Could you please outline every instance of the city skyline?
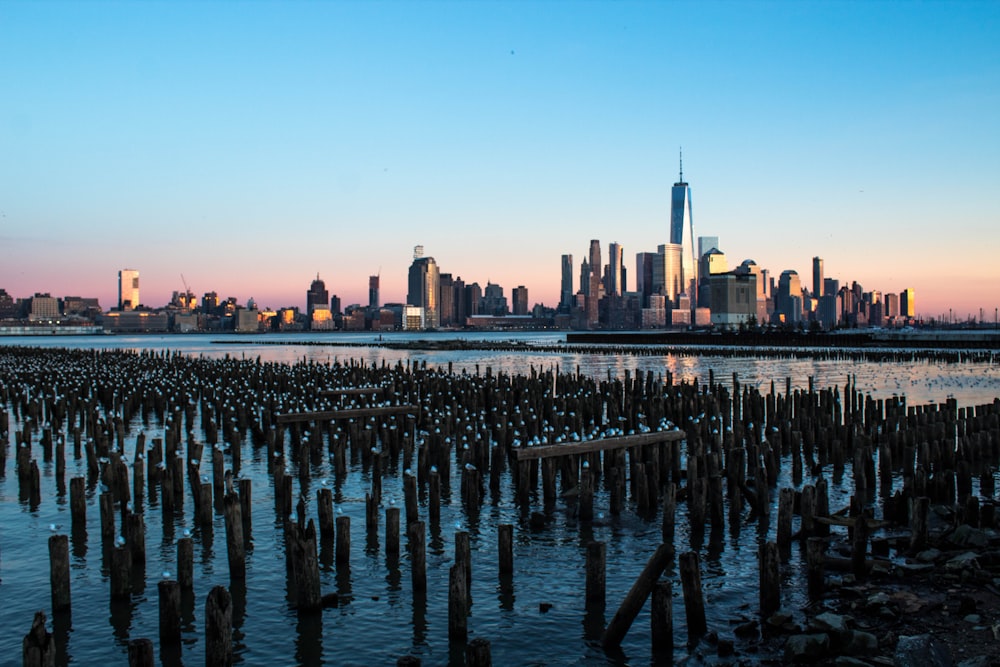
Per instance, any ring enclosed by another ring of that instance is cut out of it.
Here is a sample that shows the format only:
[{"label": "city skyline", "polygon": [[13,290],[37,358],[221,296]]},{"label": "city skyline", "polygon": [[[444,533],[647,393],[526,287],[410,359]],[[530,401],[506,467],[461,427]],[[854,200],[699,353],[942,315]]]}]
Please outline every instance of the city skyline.
[{"label": "city skyline", "polygon": [[560,303],[560,255],[585,256],[589,238],[621,245],[630,290],[635,283],[634,256],[666,244],[678,147],[684,146],[684,175],[699,197],[695,234],[718,236],[732,267],[749,258],[776,276],[789,269],[810,277],[812,256],[822,256],[826,275],[892,293],[913,288],[920,315],[990,313],[1000,299],[1000,273],[989,242],[1000,210],[1000,129],[992,118],[1000,93],[1000,7],[994,3],[750,3],[382,4],[345,3],[160,5],[84,3],[0,3],[0,75],[7,102],[0,111],[0,285],[13,295],[96,296],[106,309],[117,302],[115,274],[125,266],[142,272],[142,300],[159,307],[184,285],[269,306],[304,305],[303,288],[318,271],[344,304],[368,302],[368,277],[379,272],[381,302],[405,301],[410,249],[422,242],[444,270],[465,281],[527,287],[531,303]]}]

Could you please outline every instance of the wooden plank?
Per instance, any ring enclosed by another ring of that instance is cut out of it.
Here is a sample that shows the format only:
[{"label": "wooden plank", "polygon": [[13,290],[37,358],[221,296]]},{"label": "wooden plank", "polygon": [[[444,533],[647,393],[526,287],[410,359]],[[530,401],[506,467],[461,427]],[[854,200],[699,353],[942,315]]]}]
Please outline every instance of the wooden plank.
[{"label": "wooden plank", "polygon": [[418,414],[420,410],[419,406],[413,405],[400,405],[398,406],[384,406],[368,408],[334,410],[326,411],[286,413],[276,415],[277,423],[283,423],[317,421],[331,421],[341,419],[360,418],[372,416],[403,414]]},{"label": "wooden plank", "polygon": [[320,396],[347,396],[370,395],[375,395],[383,393],[384,388],[380,387],[347,387],[343,388],[324,389],[318,392]]},{"label": "wooden plank", "polygon": [[687,434],[682,430],[652,432],[634,435],[600,439],[580,442],[571,442],[549,445],[540,445],[515,449],[518,461],[588,453],[613,449],[628,448],[655,444],[672,441],[683,440]]}]

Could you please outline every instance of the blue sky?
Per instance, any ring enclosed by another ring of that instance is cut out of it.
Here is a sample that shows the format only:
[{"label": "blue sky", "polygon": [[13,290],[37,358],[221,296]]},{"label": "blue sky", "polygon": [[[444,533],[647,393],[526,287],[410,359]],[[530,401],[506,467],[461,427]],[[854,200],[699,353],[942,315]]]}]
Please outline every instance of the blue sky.
[{"label": "blue sky", "polygon": [[639,253],[666,241],[670,187],[677,178],[679,146],[693,197],[695,234],[717,236],[732,265],[750,257],[775,274],[795,268],[809,285],[811,257],[823,256],[827,275],[889,292],[914,287],[922,314],[989,312],[1000,305],[996,234],[1000,209],[1000,3],[586,2],[209,2],[7,2],[0,7],[0,286],[17,297],[40,291],[100,297],[105,308],[114,304],[118,268],[139,268],[146,305],[163,305],[185,277],[192,288],[273,306],[304,305],[305,290],[317,271],[345,304],[367,300],[367,275],[381,271],[383,301],[402,301],[413,246],[421,243],[445,270],[466,280],[528,286],[531,302],[557,303],[561,253],[582,260],[592,238],[624,245],[627,270]]}]

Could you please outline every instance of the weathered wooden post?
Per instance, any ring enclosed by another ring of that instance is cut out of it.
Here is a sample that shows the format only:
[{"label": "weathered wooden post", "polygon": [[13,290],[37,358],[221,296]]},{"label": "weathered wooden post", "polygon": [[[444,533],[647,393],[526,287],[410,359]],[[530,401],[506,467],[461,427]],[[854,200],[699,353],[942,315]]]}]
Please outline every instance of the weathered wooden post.
[{"label": "weathered wooden post", "polygon": [[226,532],[227,554],[231,581],[243,581],[246,577],[245,542],[243,534],[243,525],[241,505],[239,497],[234,491],[226,494],[224,498],[224,513]]},{"label": "weathered wooden post", "polygon": [[114,526],[114,516],[113,497],[109,492],[100,493],[99,500],[101,523],[101,536],[102,542],[105,546],[110,545],[114,542],[115,527]]},{"label": "weathered wooden post", "polygon": [[685,552],[679,556],[680,571],[689,637],[689,644],[693,645],[697,643],[707,630],[704,602],[701,583],[699,558],[697,552]]},{"label": "weathered wooden post", "polygon": [[449,641],[467,641],[467,620],[468,614],[466,580],[465,568],[461,564],[455,563],[449,571],[448,608],[448,633]]},{"label": "weathered wooden post", "polygon": [[177,540],[177,554],[178,582],[182,590],[188,592],[193,591],[193,540],[189,537],[185,537]]},{"label": "weathered wooden post", "polygon": [[663,497],[662,538],[663,543],[668,544],[673,544],[675,531],[676,491],[676,485],[673,481],[668,484]]},{"label": "weathered wooden post", "polygon": [[349,516],[344,515],[336,518],[335,524],[336,528],[335,543],[335,562],[339,565],[349,565],[350,561],[351,544],[350,525],[351,521]]},{"label": "weathered wooden post", "polygon": [[491,652],[491,645],[489,640],[481,637],[477,637],[467,644],[465,655],[465,667],[492,667]]},{"label": "weathered wooden post", "polygon": [[794,489],[786,487],[780,490],[779,497],[777,525],[776,542],[781,554],[787,556],[790,549],[792,534],[793,513],[794,507]]},{"label": "weathered wooden post", "polygon": [[592,541],[587,545],[585,599],[587,607],[602,608],[606,605],[606,543],[597,541]]},{"label": "weathered wooden post", "polygon": [[513,524],[499,524],[497,528],[499,571],[500,575],[512,574],[514,570],[513,561]]},{"label": "weathered wooden post", "polygon": [[22,667],[55,667],[56,653],[54,636],[46,630],[46,617],[43,611],[37,611],[34,616],[31,628],[22,640]]},{"label": "weathered wooden post", "polygon": [[651,557],[628,593],[606,629],[603,641],[604,648],[611,648],[618,647],[638,614],[657,581],[672,557],[673,549],[671,545],[661,544]]},{"label": "weathered wooden post", "polygon": [[823,593],[825,586],[825,560],[826,540],[821,537],[809,537],[806,544],[807,550],[807,584],[810,597],[817,598]]},{"label": "weathered wooden post", "polygon": [[68,539],[66,535],[53,535],[49,537],[48,544],[50,560],[50,581],[52,610],[53,614],[70,609],[71,605],[70,576],[69,553]]},{"label": "weathered wooden post", "polygon": [[419,520],[417,500],[417,482],[416,477],[412,474],[404,473],[403,480],[404,499],[407,527]]},{"label": "weathered wooden post", "polygon": [[181,640],[181,591],[179,581],[168,579],[163,579],[158,584],[159,620],[159,636],[161,646],[177,646]]},{"label": "weathered wooden post", "polygon": [[210,591],[206,602],[205,615],[205,661],[206,667],[230,667],[233,663],[232,628],[232,599],[228,590],[223,586],[215,586]]},{"label": "weathered wooden post", "polygon": [[654,654],[659,653],[672,652],[673,646],[672,584],[668,581],[657,581],[654,585],[652,592],[652,601],[650,618],[651,624],[651,643]]},{"label": "weathered wooden post", "polygon": [[760,592],[760,605],[762,617],[766,618],[778,610],[780,606],[780,587],[778,546],[776,542],[767,541],[760,545],[759,552]]},{"label": "weathered wooden post", "polygon": [[120,599],[130,599],[131,593],[132,550],[127,544],[120,544],[113,547],[111,554],[110,591],[111,600]]},{"label": "weathered wooden post", "polygon": [[86,529],[86,512],[85,479],[82,477],[75,477],[70,479],[70,497],[71,519],[72,529],[75,533]]},{"label": "weathered wooden post", "polygon": [[465,573],[466,606],[468,611],[471,607],[472,602],[471,587],[472,581],[471,558],[471,547],[470,536],[467,531],[460,531],[455,533],[455,563],[461,567]]},{"label": "weathered wooden post", "polygon": [[412,586],[414,593],[424,593],[427,587],[426,576],[425,531],[425,524],[421,521],[416,521],[408,525],[407,530],[411,562],[411,572]]},{"label": "weathered wooden post", "polygon": [[400,550],[400,509],[394,506],[385,509],[386,521],[386,544],[385,548],[386,556],[392,558],[398,557]]},{"label": "weathered wooden post", "polygon": [[128,647],[128,663],[129,667],[154,667],[155,663],[155,654],[153,642],[147,638],[138,638],[129,640]]},{"label": "weathered wooden post", "polygon": [[322,488],[317,491],[317,508],[319,531],[322,539],[329,538],[335,536],[335,525],[333,505],[333,495],[331,489],[327,488]]}]

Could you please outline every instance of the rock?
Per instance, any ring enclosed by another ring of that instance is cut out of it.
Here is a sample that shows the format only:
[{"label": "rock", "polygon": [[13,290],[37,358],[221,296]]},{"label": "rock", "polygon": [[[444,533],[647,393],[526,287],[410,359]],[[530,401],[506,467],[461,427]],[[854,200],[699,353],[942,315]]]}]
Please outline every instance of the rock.
[{"label": "rock", "polygon": [[720,638],[718,642],[717,653],[719,657],[728,657],[733,655],[735,651],[734,642],[730,639],[724,638]]},{"label": "rock", "polygon": [[539,604],[539,609],[540,613],[546,613],[553,607],[553,603],[547,603],[543,602]]},{"label": "rock", "polygon": [[912,636],[903,636],[899,638],[894,655],[894,667],[949,667],[953,664],[950,651],[946,645],[936,640],[929,634]]},{"label": "rock", "polygon": [[916,560],[922,563],[932,563],[942,556],[942,552],[935,548],[930,548],[916,554]]},{"label": "rock", "polygon": [[843,653],[853,656],[865,656],[874,654],[878,649],[878,640],[874,634],[857,630],[852,630],[847,633],[842,649]]},{"label": "rock", "polygon": [[830,641],[828,635],[821,633],[790,635],[784,646],[784,658],[786,662],[814,662],[827,656],[830,646]]},{"label": "rock", "polygon": [[983,531],[963,523],[955,529],[948,537],[948,541],[960,547],[973,548],[982,548],[988,545],[989,541],[987,534]]},{"label": "rock", "polygon": [[977,603],[975,599],[966,595],[960,596],[958,614],[963,616],[977,612]]},{"label": "rock", "polygon": [[945,567],[946,570],[951,571],[961,570],[967,568],[971,568],[978,567],[977,558],[977,554],[970,551],[961,554],[952,558],[946,562]]},{"label": "rock", "polygon": [[757,620],[753,620],[734,627],[734,634],[738,637],[746,639],[747,638],[756,638],[759,634],[759,626]]},{"label": "rock", "polygon": [[809,623],[809,630],[819,632],[832,633],[839,636],[848,632],[847,617],[829,612],[825,612],[814,617]]},{"label": "rock", "polygon": [[833,662],[834,667],[870,667],[870,664],[861,660],[847,656],[838,656]]},{"label": "rock", "polygon": [[956,667],[992,667],[993,662],[988,656],[979,656],[978,657],[967,659],[957,663]]},{"label": "rock", "polygon": [[977,624],[982,621],[982,617],[978,614],[968,614],[962,619],[966,622],[973,624]]}]

